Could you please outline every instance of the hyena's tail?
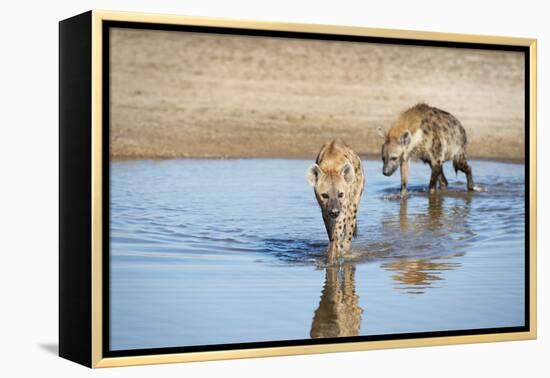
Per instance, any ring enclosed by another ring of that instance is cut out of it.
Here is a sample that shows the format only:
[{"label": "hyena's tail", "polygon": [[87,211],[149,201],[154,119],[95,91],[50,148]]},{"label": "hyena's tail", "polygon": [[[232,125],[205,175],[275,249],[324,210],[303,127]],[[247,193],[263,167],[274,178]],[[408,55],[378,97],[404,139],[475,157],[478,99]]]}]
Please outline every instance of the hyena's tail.
[{"label": "hyena's tail", "polygon": [[453,160],[453,167],[455,172],[455,176],[457,176],[458,170],[457,164],[457,160],[455,160],[457,159]]},{"label": "hyena's tail", "polygon": [[455,176],[457,175],[459,168],[464,161],[466,161],[466,155],[464,152],[454,157],[453,162],[453,167],[455,172]]}]

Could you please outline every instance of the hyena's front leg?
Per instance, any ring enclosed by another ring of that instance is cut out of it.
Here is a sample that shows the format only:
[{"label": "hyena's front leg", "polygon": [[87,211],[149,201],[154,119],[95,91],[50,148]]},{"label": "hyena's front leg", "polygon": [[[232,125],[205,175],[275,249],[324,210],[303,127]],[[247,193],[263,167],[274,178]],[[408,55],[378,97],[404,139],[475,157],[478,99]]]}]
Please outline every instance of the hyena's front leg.
[{"label": "hyena's front leg", "polygon": [[341,237],[341,243],[342,251],[345,255],[351,251],[351,245],[354,232],[356,225],[353,217],[350,211],[345,213],[345,217],[343,220],[343,227]]},{"label": "hyena's front leg", "polygon": [[400,193],[402,197],[406,196],[407,194],[407,188],[409,169],[409,161],[407,160],[403,160],[400,165],[401,183],[401,191]]},{"label": "hyena's front leg", "polygon": [[341,253],[342,247],[341,241],[341,237],[344,231],[344,224],[342,216],[335,220],[331,219],[328,217],[323,216],[329,239],[329,245],[327,251],[327,264],[333,264],[339,257]]},{"label": "hyena's front leg", "polygon": [[357,231],[357,213],[361,195],[362,193],[362,187],[361,190],[355,190],[350,193],[350,200],[348,204],[345,208],[344,228],[344,232],[342,237],[343,251],[345,253],[349,253],[351,250],[352,238],[356,235]]}]

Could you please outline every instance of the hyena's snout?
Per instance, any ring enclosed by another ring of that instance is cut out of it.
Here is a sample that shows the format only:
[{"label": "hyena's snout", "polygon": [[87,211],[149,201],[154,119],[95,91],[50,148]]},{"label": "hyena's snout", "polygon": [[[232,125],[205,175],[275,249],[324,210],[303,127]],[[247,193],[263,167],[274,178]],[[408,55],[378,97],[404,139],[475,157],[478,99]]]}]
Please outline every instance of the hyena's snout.
[{"label": "hyena's snout", "polygon": [[329,201],[327,208],[328,211],[327,212],[330,218],[331,217],[333,219],[337,219],[341,212],[341,203],[340,205],[339,201]]},{"label": "hyena's snout", "polygon": [[382,170],[384,175],[386,176],[390,176],[396,171],[397,167],[397,165],[384,165],[383,170]]},{"label": "hyena's snout", "polygon": [[334,219],[336,219],[340,214],[340,210],[338,209],[333,209],[329,210],[329,216]]}]

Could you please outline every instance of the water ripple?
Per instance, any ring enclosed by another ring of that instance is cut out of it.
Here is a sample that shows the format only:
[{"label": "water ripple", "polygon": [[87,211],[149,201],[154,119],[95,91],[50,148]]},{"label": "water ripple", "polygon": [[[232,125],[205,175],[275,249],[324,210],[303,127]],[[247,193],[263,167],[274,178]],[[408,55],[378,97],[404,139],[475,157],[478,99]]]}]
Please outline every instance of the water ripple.
[{"label": "water ripple", "polygon": [[[207,170],[201,162],[199,171],[191,161],[182,160],[172,164],[149,166],[145,164],[114,163],[112,171],[111,212],[111,238],[113,256],[127,251],[216,254],[255,253],[261,258],[270,256],[284,264],[322,264],[327,241],[319,211],[311,190],[302,179],[308,162],[286,161],[287,174],[272,168],[266,170],[266,160],[256,165],[250,160],[242,161],[246,169],[237,170],[228,178],[223,162],[211,161]],[[421,259],[445,256],[475,249],[476,245],[487,242],[503,242],[524,232],[524,179],[522,166],[484,162],[473,162],[478,191],[466,192],[463,178],[450,179],[450,189],[429,195],[425,183],[428,178],[413,165],[408,197],[400,198],[397,178],[386,179],[375,171],[376,162],[366,162],[367,188],[358,213],[358,236],[354,241],[352,251],[344,260],[356,262],[399,259]],[[175,178],[184,171],[194,179],[176,183],[160,179],[163,174]],[[505,174],[494,175],[499,170]]]}]

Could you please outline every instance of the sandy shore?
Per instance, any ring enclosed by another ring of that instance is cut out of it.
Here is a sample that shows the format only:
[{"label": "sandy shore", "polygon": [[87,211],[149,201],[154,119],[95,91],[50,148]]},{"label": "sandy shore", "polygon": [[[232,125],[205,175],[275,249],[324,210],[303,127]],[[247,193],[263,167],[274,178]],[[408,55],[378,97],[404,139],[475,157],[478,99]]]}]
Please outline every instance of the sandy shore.
[{"label": "sandy shore", "polygon": [[401,111],[418,102],[423,101],[451,112],[461,120],[468,133],[470,157],[520,161],[524,154],[524,72],[523,57],[520,53],[300,40],[117,29],[111,32],[111,158],[118,159],[191,157],[208,158],[261,157],[313,158],[323,143],[337,137],[344,140],[363,156],[377,156],[382,141],[375,131],[378,126],[388,127]]}]

